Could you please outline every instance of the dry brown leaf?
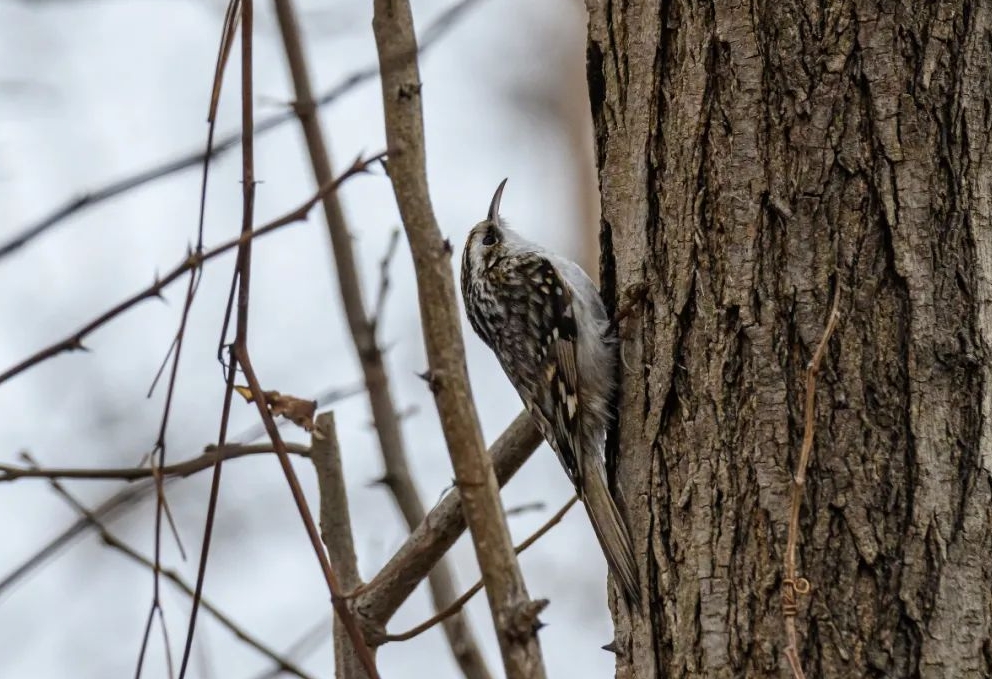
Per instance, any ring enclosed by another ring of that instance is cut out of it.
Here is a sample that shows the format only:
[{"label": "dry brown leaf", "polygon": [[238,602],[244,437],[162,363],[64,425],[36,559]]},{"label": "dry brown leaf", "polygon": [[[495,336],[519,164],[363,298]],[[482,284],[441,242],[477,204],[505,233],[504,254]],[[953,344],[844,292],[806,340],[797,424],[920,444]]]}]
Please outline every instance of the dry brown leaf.
[{"label": "dry brown leaf", "polygon": [[[317,402],[298,398],[290,395],[281,395],[276,392],[269,392],[265,395],[273,415],[282,415],[307,431],[312,431],[314,424],[313,420],[315,415]],[[269,401],[269,393],[277,394],[275,398]]]},{"label": "dry brown leaf", "polygon": [[[273,416],[282,416],[288,419],[308,432],[313,431],[317,402],[300,398],[272,390],[263,392],[266,404]],[[249,387],[235,384],[234,389],[249,403],[253,402],[253,396]]]},{"label": "dry brown leaf", "polygon": [[235,385],[234,390],[245,399],[247,403],[252,403],[254,399],[251,391],[248,386]]}]

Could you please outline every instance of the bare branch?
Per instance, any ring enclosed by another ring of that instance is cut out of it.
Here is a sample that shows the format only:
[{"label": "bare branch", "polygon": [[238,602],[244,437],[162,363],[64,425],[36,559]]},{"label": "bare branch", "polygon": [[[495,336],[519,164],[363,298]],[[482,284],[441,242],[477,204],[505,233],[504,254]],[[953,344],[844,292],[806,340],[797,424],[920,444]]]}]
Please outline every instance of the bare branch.
[{"label": "bare branch", "polygon": [[264,402],[263,391],[258,380],[244,344],[239,342],[235,346],[235,355],[244,372],[255,398],[255,403],[272,441],[296,504],[321,567],[330,592],[332,604],[354,647],[370,679],[378,679],[378,674],[372,654],[364,639],[363,635],[345,601],[340,584],[323,549],[319,535],[311,517],[305,497],[289,460],[286,447]]},{"label": "bare branch", "polygon": [[[339,577],[342,585],[349,592],[362,585],[358,568],[353,539],[347,492],[333,413],[325,413],[318,416],[312,437],[311,460],[316,468],[320,497],[320,520],[321,536],[326,547],[332,567]],[[365,675],[360,661],[338,617],[333,624],[334,654],[337,679],[364,679]]]},{"label": "bare branch", "polygon": [[545,676],[536,632],[538,607],[529,599],[504,516],[491,460],[487,457],[468,381],[457,301],[450,260],[450,246],[446,244],[438,228],[428,194],[419,72],[416,56],[416,38],[408,0],[374,0],[373,30],[381,64],[398,64],[381,75],[387,144],[397,150],[387,167],[414,260],[423,329],[435,399],[458,485],[464,500],[464,512],[470,528],[508,678]]},{"label": "bare branch", "polygon": [[[408,526],[411,530],[423,520],[425,511],[408,468],[400,424],[392,396],[381,350],[377,343],[376,330],[388,286],[388,264],[397,244],[398,231],[391,238],[389,250],[380,265],[381,284],[372,318],[368,317],[349,228],[336,195],[328,194],[322,202],[332,246],[340,292],[346,317],[367,385],[374,424],[379,440],[390,488]],[[295,106],[306,141],[314,176],[319,185],[331,176],[331,162],[312,96],[308,67],[293,4],[290,0],[275,0],[274,5],[294,86]],[[464,675],[469,679],[490,679],[491,675],[476,641],[464,617],[460,615],[447,619],[444,628],[449,645]],[[429,583],[436,611],[446,607],[457,597],[454,576],[443,559],[432,572]]]},{"label": "bare branch", "polygon": [[[90,528],[92,524],[85,519],[79,519],[48,542],[0,581],[0,596],[29,574],[38,568]],[[154,481],[147,479],[140,484],[126,487],[99,504],[91,513],[102,520],[108,520],[137,505],[154,487]]]},{"label": "bare branch", "polygon": [[[465,530],[466,523],[462,505],[462,492],[456,488],[446,495],[417,527],[396,553],[379,572],[354,598],[353,608],[362,616],[364,625],[371,641],[381,644],[385,624]],[[534,425],[528,413],[522,411],[492,445],[489,451],[498,484],[503,487],[544,440]]]},{"label": "bare branch", "polygon": [[[115,493],[93,510],[94,515],[104,521],[116,516],[136,506],[154,487],[151,470],[139,468],[107,469],[73,469],[59,470],[49,468],[41,471],[43,477],[61,478],[125,480],[137,483]],[[216,451],[221,448],[221,460],[248,455],[272,453],[271,442],[257,446],[233,444],[207,446],[201,456],[158,470],[164,477],[165,484],[208,468],[214,464]],[[53,538],[0,581],[0,595],[56,554],[73,540],[83,534],[92,524],[81,518]],[[352,387],[326,389],[315,398],[321,408],[338,400],[354,395],[364,389]],[[263,425],[260,430],[253,425],[232,438],[236,441],[252,441],[266,434]],[[287,451],[301,455],[307,455],[310,449],[294,444],[287,444]],[[19,476],[23,468],[0,464],[0,483],[4,480],[4,470],[10,470]],[[29,478],[35,475],[30,473],[23,475]],[[226,434],[226,428],[222,427],[222,434]],[[103,476],[107,472],[111,472],[112,476]]]},{"label": "bare branch", "polygon": [[[371,582],[350,596],[371,642],[382,643],[385,624],[465,530],[459,490],[455,489],[446,495],[413,531],[407,540]],[[24,478],[107,478],[143,482],[118,492],[92,512],[102,521],[139,502],[153,487],[149,482],[152,473],[147,469],[94,470],[49,468],[36,471],[24,470]],[[526,413],[521,413],[492,445],[489,451],[499,485],[505,485],[519,469],[543,440]],[[232,445],[210,448],[201,456],[161,469],[166,482],[212,467],[219,453],[225,459],[273,452],[271,443],[253,445]],[[28,573],[92,524],[81,519],[61,533],[30,559],[0,581],[0,594],[19,581]],[[285,443],[287,451],[306,457],[310,449],[297,444]],[[109,472],[120,472],[110,476],[103,476]],[[19,474],[22,468],[13,468]]]},{"label": "bare branch", "polygon": [[375,306],[371,318],[372,332],[374,336],[381,324],[385,303],[390,285],[390,280],[389,271],[392,260],[396,252],[400,234],[400,230],[397,228],[391,232],[389,241],[386,252],[380,261],[379,266],[380,271],[378,292],[377,293]]},{"label": "bare branch", "polygon": [[[247,0],[247,9],[240,0],[228,0],[210,106],[210,116],[216,116],[225,65],[240,21],[244,18],[243,29],[241,33],[242,151],[242,178],[243,200],[241,235],[250,233],[254,213],[253,142],[251,131],[251,112],[253,9],[252,0]],[[187,626],[179,679],[183,679],[188,668],[199,609],[201,602],[218,501],[223,460],[219,458],[213,467],[213,471],[190,614]],[[223,447],[226,442],[232,404],[236,365],[232,360],[226,371],[225,387],[217,443]],[[231,290],[226,306],[222,334],[223,339],[232,310],[235,285],[250,268],[250,242],[238,246],[236,269],[232,276]],[[247,296],[243,298],[244,306],[239,305],[238,332],[240,336],[247,333]],[[201,215],[206,199],[204,180],[200,199]],[[202,253],[199,246],[196,255]],[[212,131],[208,138],[212,141]]]},{"label": "bare branch", "polygon": [[[203,454],[194,458],[154,469],[146,467],[102,468],[87,469],[81,468],[34,468],[0,464],[0,482],[14,481],[20,479],[56,479],[63,478],[87,480],[116,480],[133,481],[152,478],[158,473],[163,477],[186,477],[213,466],[219,460],[228,460],[253,455],[274,453],[271,443],[253,445],[231,444],[217,447],[208,445]],[[286,443],[287,451],[304,457],[309,455],[309,448],[298,444]]]},{"label": "bare branch", "polygon": [[[85,521],[96,529],[104,543],[144,567],[152,571],[156,570],[156,564],[133,548],[112,534],[98,517],[97,513],[90,510],[55,479],[50,479],[50,484],[56,492],[82,516]],[[283,671],[304,679],[311,679],[308,674],[252,636],[210,602],[203,598],[201,604],[220,624],[228,629],[238,638],[270,659]],[[159,573],[188,596],[192,597],[194,591],[175,570],[159,567]]]},{"label": "bare branch", "polygon": [[[235,130],[208,145],[206,152],[197,150],[160,163],[131,175],[86,192],[56,208],[37,221],[22,228],[16,236],[0,245],[0,259],[11,254],[79,212],[141,187],[202,164],[233,149],[238,148],[242,137],[241,130]],[[424,30],[424,38],[419,47],[420,53],[424,54],[441,39],[478,0],[462,0],[444,11]],[[377,63],[357,70],[316,98],[315,103],[317,107],[326,107],[356,87],[380,75]],[[254,127],[254,135],[262,135],[296,118],[296,113],[290,109],[260,120]]]},{"label": "bare branch", "polygon": [[369,166],[385,156],[384,152],[366,159],[357,159],[350,168],[333,180],[321,186],[314,196],[293,210],[276,219],[206,251],[202,254],[189,253],[184,261],[154,283],[111,308],[66,338],[41,350],[0,374],[0,384],[45,360],[67,351],[85,350],[82,341],[93,332],[140,302],[153,298],[158,298],[166,287],[187,272],[202,267],[205,262],[285,226],[305,219],[310,211],[326,194],[334,192],[348,178],[366,171]]},{"label": "bare branch", "polygon": [[[483,587],[483,582],[479,580],[449,607],[426,621],[405,632],[396,634],[389,634],[385,636],[385,642],[402,642],[413,638],[430,629],[438,623],[460,611],[468,601]],[[519,555],[547,533],[550,529],[559,523],[565,515],[578,500],[578,496],[574,496],[536,531],[519,545],[515,547],[515,553]]]},{"label": "bare branch", "polygon": [[795,617],[797,613],[797,596],[808,594],[811,588],[809,581],[804,578],[797,578],[796,567],[796,556],[799,527],[799,516],[805,484],[806,471],[813,445],[816,423],[815,404],[816,378],[830,339],[840,318],[839,310],[840,288],[839,282],[835,290],[829,318],[822,336],[807,369],[804,434],[800,455],[796,468],[792,486],[788,532],[782,595],[787,644],[785,654],[795,679],[806,679],[799,655]]},{"label": "bare branch", "polygon": [[[326,580],[333,607],[345,628],[370,679],[379,679],[375,662],[351,613],[341,598],[340,585],[325,553],[297,477],[289,460],[287,449],[280,435],[251,361],[248,348],[248,330],[252,251],[252,239],[248,238],[239,246],[235,274],[237,298],[236,331],[225,394],[225,409],[222,421],[222,430],[226,421],[232,395],[235,361],[242,369],[261,419],[272,442],[298,511]],[[241,5],[241,55],[242,169],[243,203],[242,237],[251,235],[255,190],[254,156],[253,57],[253,0],[242,0]],[[199,600],[203,585],[213,511],[216,504],[220,467],[218,463],[215,470],[197,582],[180,679],[187,666]],[[230,298],[225,318],[230,318]]]},{"label": "bare branch", "polygon": [[[103,520],[108,520],[137,505],[154,487],[152,469],[133,467],[117,469],[64,469],[46,468],[37,473],[10,465],[0,465],[0,482],[5,481],[4,474],[7,470],[19,478],[58,478],[123,480],[136,483],[115,493],[93,510],[94,515]],[[158,470],[164,477],[165,484],[211,467],[218,458],[214,457],[220,448],[221,460],[248,455],[274,453],[270,442],[256,446],[236,444],[207,446],[201,456]],[[92,524],[81,518],[61,532],[0,581],[0,595],[50,558],[89,528]],[[355,387],[327,389],[315,398],[321,407],[364,390]],[[251,441],[265,435],[264,425],[260,431],[253,425],[232,438],[237,441]],[[296,444],[287,444],[287,450],[293,454],[307,455],[310,449]]]}]

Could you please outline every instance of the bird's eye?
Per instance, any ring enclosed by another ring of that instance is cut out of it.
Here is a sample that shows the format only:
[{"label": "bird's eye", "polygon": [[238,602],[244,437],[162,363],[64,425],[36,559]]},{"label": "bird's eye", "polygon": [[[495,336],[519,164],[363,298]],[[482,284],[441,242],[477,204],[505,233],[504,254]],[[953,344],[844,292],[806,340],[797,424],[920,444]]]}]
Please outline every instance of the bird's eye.
[{"label": "bird's eye", "polygon": [[491,246],[495,244],[497,239],[493,233],[489,232],[485,236],[482,242],[484,246]]}]

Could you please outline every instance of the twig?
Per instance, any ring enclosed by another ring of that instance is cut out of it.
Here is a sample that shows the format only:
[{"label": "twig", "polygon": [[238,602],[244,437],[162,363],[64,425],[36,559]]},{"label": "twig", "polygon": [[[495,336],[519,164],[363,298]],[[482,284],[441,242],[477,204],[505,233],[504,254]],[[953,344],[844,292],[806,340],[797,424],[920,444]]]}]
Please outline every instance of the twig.
[{"label": "twig", "polygon": [[[333,620],[323,619],[307,630],[295,641],[288,647],[282,657],[290,657],[311,654],[326,637],[326,627],[331,624]],[[275,679],[283,670],[277,665],[254,676],[253,679]]]},{"label": "twig", "polygon": [[[79,519],[48,542],[0,581],[0,596],[59,552],[63,548],[82,535],[92,524],[84,519]],[[154,489],[153,481],[146,479],[143,483],[125,488],[101,503],[92,511],[93,515],[103,520],[107,520],[136,505],[149,492]]]},{"label": "twig", "polygon": [[[87,508],[60,483],[54,479],[50,479],[50,484],[55,491],[82,516],[84,521],[95,528],[106,545],[116,550],[149,570],[155,570],[156,566],[154,562],[112,534],[98,516],[97,512]],[[219,623],[248,645],[257,650],[278,665],[281,671],[287,672],[303,679],[311,679],[308,674],[252,636],[210,602],[204,599],[201,604]],[[160,574],[188,596],[193,596],[193,590],[174,569],[159,568]]]},{"label": "twig", "polygon": [[[149,397],[163,371],[171,358],[171,367],[159,430],[150,461],[150,467],[154,477],[157,500],[155,513],[153,589],[152,611],[157,610],[161,619],[163,615],[159,600],[159,575],[161,568],[161,530],[163,511],[167,518],[183,559],[186,555],[164,492],[162,475],[157,470],[166,465],[166,434],[176,387],[180,361],[189,315],[199,286],[200,268],[190,269],[187,290],[179,325],[161,368],[156,375],[149,391]],[[228,60],[239,15],[240,5],[235,1],[229,4],[217,60],[208,117],[208,131],[202,172],[195,255],[202,256],[205,219],[207,184],[217,112],[226,64]],[[136,674],[140,676],[144,652],[147,644],[143,641]],[[188,639],[181,670],[181,675],[185,671],[191,639]],[[171,655],[167,653],[168,668],[170,679],[174,677]],[[168,634],[162,621],[163,635]],[[226,426],[222,426],[222,432],[226,430]],[[158,452],[158,460],[153,459]],[[194,597],[194,610],[197,601]],[[220,441],[224,442],[222,433]]]},{"label": "twig", "polygon": [[207,262],[231,250],[278,229],[305,219],[310,211],[326,194],[334,192],[344,181],[357,174],[365,172],[370,165],[386,156],[384,152],[366,159],[358,159],[343,173],[333,180],[321,186],[311,198],[293,210],[274,220],[199,254],[190,252],[185,260],[152,284],[108,310],[64,339],[41,350],[0,374],[0,384],[41,362],[66,351],[86,350],[82,342],[90,334],[133,306],[148,299],[160,297],[166,287],[187,272],[200,268]]},{"label": "twig", "polygon": [[157,609],[157,614],[159,621],[159,627],[162,633],[168,677],[174,679],[175,675],[170,642],[166,623],[163,610],[160,605]]},{"label": "twig", "polygon": [[[157,474],[163,477],[186,477],[213,466],[219,460],[228,460],[253,455],[274,453],[272,445],[267,443],[254,445],[232,444],[216,447],[208,447],[201,456],[155,469],[145,467],[103,468],[86,469],[82,468],[34,468],[0,464],[0,482],[14,481],[20,479],[54,479],[63,478],[87,480],[116,480],[133,481],[152,478]],[[309,455],[309,448],[299,444],[286,443],[287,451],[305,457]]]},{"label": "twig", "polygon": [[[151,469],[132,468],[100,470],[78,469],[57,470],[53,468],[41,470],[44,477],[85,479],[89,478],[132,481],[138,482],[133,486],[122,489],[101,503],[93,512],[98,518],[107,519],[137,505],[154,486]],[[75,522],[47,543],[0,581],[0,595],[50,558],[76,538],[83,534],[92,524],[82,519]],[[208,468],[214,463],[211,457],[220,448],[223,452],[223,459],[272,452],[271,443],[255,446],[239,444],[207,446],[203,455],[159,470],[163,475],[165,484]],[[322,407],[363,390],[352,387],[327,389],[316,397],[318,405]],[[253,425],[232,438],[236,441],[252,441],[265,435],[264,425],[259,434]],[[0,464],[0,482],[4,481],[4,471],[9,470],[17,476],[21,476],[22,468]],[[308,454],[309,449],[295,444],[287,444],[287,451],[302,455]],[[107,478],[101,474],[108,471],[115,474]],[[29,478],[35,476],[29,471],[24,477]]]},{"label": "twig", "polygon": [[[459,491],[455,489],[446,495],[416,528],[397,552],[371,582],[352,595],[354,608],[359,614],[370,641],[381,643],[385,634],[382,630],[391,617],[466,529]],[[499,484],[504,486],[526,461],[543,440],[528,414],[523,411],[492,445],[489,451]],[[88,520],[80,519],[0,582],[0,595],[59,549],[92,525]],[[154,486],[146,479],[144,483],[126,488],[99,505],[92,513],[102,521],[116,515],[142,499]],[[167,476],[166,484],[179,476]]]},{"label": "twig", "polygon": [[[396,634],[388,634],[384,637],[386,642],[399,642],[406,641],[420,635],[445,619],[459,612],[468,602],[483,587],[483,583],[480,579],[475,584],[453,603],[448,608],[422,623],[404,632]],[[547,533],[551,528],[559,523],[565,515],[578,500],[578,496],[574,496],[551,517],[541,527],[525,540],[515,547],[515,553],[519,555]]]},{"label": "twig", "polygon": [[[222,136],[213,143],[208,152],[197,150],[169,160],[164,161],[131,175],[86,192],[56,208],[40,219],[22,228],[18,234],[0,246],[0,259],[13,253],[77,213],[148,184],[200,165],[206,160],[215,158],[239,146],[241,139],[241,130],[236,130]],[[424,31],[424,38],[419,47],[421,55],[425,53],[445,35],[477,0],[463,0],[442,12]],[[357,70],[316,98],[314,103],[319,107],[328,106],[358,86],[379,76],[379,67],[377,63]],[[254,128],[255,136],[262,135],[296,118],[295,111],[287,110],[270,116],[259,121]]]},{"label": "twig", "polygon": [[546,507],[546,503],[542,501],[533,501],[535,502],[526,503],[506,508],[506,515],[509,517],[513,516],[513,517],[536,511],[543,511]]},{"label": "twig", "polygon": [[[93,512],[101,520],[110,518],[137,505],[154,486],[150,480],[154,473],[149,469],[132,467],[119,469],[60,469],[50,468],[40,470],[40,477],[137,481],[135,485],[118,491],[100,504]],[[165,485],[180,477],[188,476],[212,466],[217,449],[223,450],[223,459],[274,452],[269,443],[255,446],[239,444],[207,446],[203,455],[159,470],[163,475]],[[75,522],[47,543],[0,581],[0,595],[50,558],[89,528],[92,524],[82,519]],[[358,392],[352,387],[326,390],[315,398],[321,407]],[[31,471],[9,465],[0,465],[0,482],[5,481],[4,472],[10,472],[16,477],[35,478],[39,476]],[[259,434],[253,425],[232,438],[237,441],[251,441],[265,435],[264,425]],[[302,455],[307,455],[310,449],[294,444],[287,444],[287,451]],[[108,471],[111,475],[103,476]]]},{"label": "twig", "polygon": [[408,0],[374,0],[373,28],[380,64],[397,63],[397,67],[384,70],[381,77],[387,144],[398,151],[389,161],[388,171],[414,260],[424,336],[435,400],[472,537],[508,679],[527,677],[537,679],[545,675],[536,633],[537,614],[543,604],[530,602],[503,512],[491,460],[487,457],[468,381],[457,301],[450,260],[450,247],[446,247],[433,212],[427,186],[420,75],[416,57],[416,38]]},{"label": "twig", "polygon": [[[323,413],[316,418],[311,447],[311,459],[316,469],[320,498],[320,520],[321,536],[328,553],[331,564],[340,579],[342,587],[349,591],[359,587],[361,583],[354,546],[347,492],[333,413]],[[334,656],[336,668],[335,679],[364,679],[365,675],[360,661],[341,624],[340,618],[335,618],[333,626]]]},{"label": "twig", "polygon": [[[159,620],[163,630],[164,650],[168,666],[169,678],[173,677],[171,654],[168,641],[168,635],[165,629],[165,620],[157,588],[158,578],[162,569],[157,559],[153,562],[146,560],[155,577],[156,589],[146,620],[135,672],[135,677],[140,677],[147,648],[149,643],[151,630],[156,611],[159,615]],[[100,527],[103,533],[107,532],[88,509],[78,501],[55,479],[50,479],[49,484],[59,495],[89,522]],[[32,467],[38,467],[38,463],[26,452],[22,452],[21,457]]]},{"label": "twig", "polygon": [[[216,115],[225,67],[233,44],[239,21],[244,17],[242,36],[242,98],[251,91],[252,6],[250,1],[246,10],[240,0],[229,0],[226,11],[211,97],[210,116]],[[190,659],[197,617],[201,603],[218,500],[223,460],[219,457],[214,464],[203,535],[189,619],[187,626],[179,679],[184,679]],[[243,182],[242,236],[250,233],[253,216],[254,186],[250,128],[246,133],[245,120],[251,120],[243,112],[242,125]],[[232,360],[227,370],[217,445],[225,446],[232,404],[236,366]],[[237,264],[232,279],[231,294],[226,305],[223,336],[232,310],[234,286],[244,268],[248,266],[245,253],[250,247],[250,242],[238,246]],[[206,184],[204,181],[200,198],[201,214],[206,200]],[[246,327],[239,325],[239,332],[246,332]]]},{"label": "twig", "polygon": [[[392,237],[389,250],[380,266],[381,282],[373,317],[368,317],[360,278],[358,274],[351,235],[339,202],[335,195],[328,195],[322,202],[332,247],[339,288],[346,318],[367,386],[373,419],[383,457],[390,489],[410,530],[423,520],[425,511],[409,471],[402,434],[381,350],[377,343],[376,332],[388,286],[388,262],[397,245],[398,232]],[[331,162],[313,100],[307,62],[293,3],[289,0],[275,0],[274,6],[294,87],[295,106],[305,138],[313,172],[317,183],[323,183],[331,174]],[[464,616],[456,616],[446,621],[444,629],[450,647],[464,675],[469,679],[491,679],[491,673]],[[441,559],[429,577],[430,589],[436,611],[443,609],[455,599],[457,588],[447,562]],[[395,66],[401,66],[401,59],[396,59]]]},{"label": "twig", "polygon": [[785,556],[785,577],[783,581],[782,602],[787,644],[785,653],[795,679],[806,679],[799,654],[795,618],[797,614],[797,596],[808,594],[812,586],[807,579],[797,577],[796,556],[799,527],[799,518],[806,478],[806,471],[813,445],[816,423],[815,402],[816,378],[830,339],[840,318],[839,310],[840,286],[838,282],[834,296],[829,318],[821,339],[808,365],[806,380],[805,419],[804,432],[800,456],[796,467],[792,486],[787,544]]},{"label": "twig", "polygon": [[[201,254],[203,250],[205,223],[207,188],[209,176],[210,162],[213,156],[214,140],[218,110],[224,75],[229,58],[238,17],[237,13],[238,9],[237,3],[231,1],[227,8],[222,35],[218,50],[207,118],[207,135],[205,148],[201,161],[201,181],[198,214],[196,254]],[[148,394],[149,399],[172,354],[180,350],[189,308],[199,284],[198,270],[190,270],[190,288],[187,294],[187,304],[184,309],[180,328],[173,340],[159,369],[152,380]]]},{"label": "twig", "polygon": [[379,263],[379,283],[375,306],[370,320],[371,332],[375,335],[381,326],[385,303],[390,285],[390,265],[396,252],[399,241],[400,230],[396,228],[391,232],[386,251]]}]

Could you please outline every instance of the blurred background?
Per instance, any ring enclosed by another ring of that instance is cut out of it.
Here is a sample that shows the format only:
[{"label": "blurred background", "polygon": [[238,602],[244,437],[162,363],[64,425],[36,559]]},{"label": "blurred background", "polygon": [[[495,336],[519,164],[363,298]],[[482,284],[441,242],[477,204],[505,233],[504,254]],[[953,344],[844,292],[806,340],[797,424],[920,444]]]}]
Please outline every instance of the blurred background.
[{"label": "blurred background", "polygon": [[[0,1],[0,244],[68,200],[171,158],[202,149],[213,69],[226,3],[222,0]],[[470,226],[484,217],[496,183],[509,176],[502,212],[523,234],[582,262],[595,277],[598,204],[586,86],[584,6],[577,0],[478,0],[462,13],[421,60],[430,188],[441,229],[456,246],[456,258]],[[0,261],[0,371],[66,335],[175,266],[195,239],[200,177],[196,167],[82,211]],[[145,396],[176,330],[185,294],[185,277],[165,290],[165,302],[147,301],[93,334],[86,343],[91,352],[63,353],[0,386],[0,463],[18,464],[23,450],[48,467],[113,467],[138,465],[155,444],[165,390]],[[225,465],[204,595],[242,627],[318,677],[333,676],[327,589],[274,455],[239,459]],[[152,574],[109,548],[91,531],[0,594],[0,677],[132,677],[152,595]],[[361,383],[361,373],[342,313],[323,215],[315,209],[308,221],[256,242],[253,253],[250,348],[262,386],[304,397]],[[550,676],[608,676],[614,658],[599,648],[612,639],[605,592],[606,567],[582,509],[577,509],[520,558],[531,596],[551,599],[540,636]],[[450,487],[452,473],[429,390],[415,374],[426,369],[411,259],[401,239],[380,332],[415,479],[428,508]],[[234,260],[233,252],[208,264],[191,314],[167,438],[169,462],[193,457],[217,437],[225,381],[215,353]],[[408,531],[385,488],[374,484],[383,468],[364,392],[335,404],[361,572],[369,579],[402,543]],[[297,2],[316,93],[376,61],[369,1],[301,0]],[[0,483],[0,578],[4,578],[79,517],[42,479]],[[292,121],[256,138],[256,224],[299,206],[315,189],[299,126]],[[341,193],[371,304],[389,237],[399,220],[388,180],[379,173],[350,180]],[[384,147],[379,82],[371,79],[320,111],[336,169]],[[539,502],[545,506],[509,518],[516,542],[541,525],[573,493],[552,452],[544,445],[502,493],[506,507]],[[272,663],[200,611],[190,677],[248,678],[272,670]],[[271,2],[257,0],[254,69],[257,119],[284,110],[293,93]],[[167,495],[189,558],[183,561],[169,532],[163,532],[163,562],[194,583],[210,482],[210,471],[170,484]],[[493,441],[521,408],[497,362],[465,324],[468,362],[486,441]],[[383,677],[458,677],[440,626],[411,641],[383,646],[378,657]],[[235,236],[241,220],[240,156],[237,147],[212,163],[206,217],[207,246]],[[150,557],[154,546],[154,502],[149,497],[109,523],[113,533]],[[163,580],[162,601],[174,659],[181,657],[190,600]],[[236,131],[240,120],[238,47],[234,48],[224,87],[217,134]],[[493,672],[502,673],[485,597],[479,594],[467,610]],[[390,631],[403,631],[433,614],[423,585],[393,619]],[[121,482],[67,481],[65,486],[92,507],[120,489]],[[467,536],[451,552],[461,592],[476,580],[478,572]],[[143,677],[168,677],[161,632],[153,631]],[[230,430],[234,437],[258,423],[255,407],[236,400]],[[455,3],[413,2],[419,33]],[[313,508],[318,504],[312,465],[299,459],[293,461]],[[295,654],[287,651],[317,624],[326,632]],[[289,426],[286,438],[306,443],[308,435]]]}]

